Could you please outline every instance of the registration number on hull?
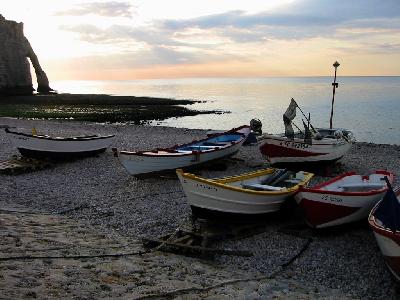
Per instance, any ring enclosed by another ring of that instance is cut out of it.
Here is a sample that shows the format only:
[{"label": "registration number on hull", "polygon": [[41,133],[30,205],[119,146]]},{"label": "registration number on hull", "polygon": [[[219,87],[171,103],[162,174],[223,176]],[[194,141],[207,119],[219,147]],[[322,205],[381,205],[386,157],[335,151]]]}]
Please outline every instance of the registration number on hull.
[{"label": "registration number on hull", "polygon": [[339,197],[329,196],[325,195],[321,197],[322,200],[326,202],[334,202],[339,203],[343,201],[344,200]]},{"label": "registration number on hull", "polygon": [[284,145],[285,147],[297,149],[305,149],[309,148],[310,145],[305,143],[290,141],[283,141],[285,142],[281,142],[280,145]]}]

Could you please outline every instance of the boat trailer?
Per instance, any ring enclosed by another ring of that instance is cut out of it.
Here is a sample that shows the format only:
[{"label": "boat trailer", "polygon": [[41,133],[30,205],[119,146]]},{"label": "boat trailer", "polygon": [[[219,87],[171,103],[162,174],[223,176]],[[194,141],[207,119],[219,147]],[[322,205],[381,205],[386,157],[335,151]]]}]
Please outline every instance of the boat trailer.
[{"label": "boat trailer", "polygon": [[222,224],[203,219],[191,219],[190,222],[186,221],[171,234],[164,235],[158,238],[146,238],[142,239],[143,244],[146,249],[156,250],[191,256],[199,256],[203,258],[213,258],[215,254],[224,255],[229,255],[249,257],[254,255],[251,251],[243,250],[224,249],[220,248],[210,247],[211,244],[227,239],[236,240],[241,239],[265,232],[268,224],[262,223],[242,223]]}]

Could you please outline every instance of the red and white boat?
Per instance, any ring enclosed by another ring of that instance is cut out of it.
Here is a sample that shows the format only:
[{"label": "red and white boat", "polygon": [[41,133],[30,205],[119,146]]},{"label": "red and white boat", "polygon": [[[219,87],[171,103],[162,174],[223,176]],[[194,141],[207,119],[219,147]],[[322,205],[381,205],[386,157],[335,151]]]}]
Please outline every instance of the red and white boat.
[{"label": "red and white boat", "polygon": [[306,141],[303,133],[299,132],[294,134],[294,138],[289,138],[284,134],[275,135],[271,134],[264,135],[262,139],[265,143],[260,147],[260,151],[265,158],[270,164],[285,163],[326,162],[326,163],[333,162],[343,157],[351,148],[352,144],[355,140],[351,131],[342,129],[338,129],[316,128],[319,134],[307,141]]},{"label": "red and white boat", "polygon": [[324,228],[354,222],[368,217],[368,214],[376,203],[383,198],[388,188],[384,179],[386,175],[391,183],[394,177],[393,173],[387,171],[379,170],[369,175],[359,175],[354,172],[346,173],[314,187],[300,187],[299,191],[295,196],[296,201],[303,211],[306,222],[312,227],[317,228]]},{"label": "red and white boat", "polygon": [[[270,164],[285,163],[307,163],[314,162],[323,163],[333,162],[344,156],[350,149],[352,144],[355,140],[351,131],[343,129],[333,128],[332,122],[333,118],[333,107],[335,95],[335,91],[338,86],[336,79],[337,69],[340,64],[336,61],[333,65],[335,69],[335,75],[333,85],[333,94],[329,128],[314,128],[310,122],[310,113],[307,117],[298,105],[296,101],[292,98],[288,108],[283,115],[283,119],[285,127],[285,133],[276,135],[272,134],[263,135],[264,144],[260,147],[260,151]],[[293,121],[296,116],[296,109],[299,109],[305,118],[302,122],[304,126],[304,133]],[[294,132],[292,125],[297,128],[299,132]]]},{"label": "red and white boat", "polygon": [[368,218],[369,224],[373,231],[377,242],[387,265],[390,270],[396,278],[398,280],[400,280],[400,202],[400,188],[395,191],[393,191],[390,186],[388,191],[384,197],[372,210]]}]

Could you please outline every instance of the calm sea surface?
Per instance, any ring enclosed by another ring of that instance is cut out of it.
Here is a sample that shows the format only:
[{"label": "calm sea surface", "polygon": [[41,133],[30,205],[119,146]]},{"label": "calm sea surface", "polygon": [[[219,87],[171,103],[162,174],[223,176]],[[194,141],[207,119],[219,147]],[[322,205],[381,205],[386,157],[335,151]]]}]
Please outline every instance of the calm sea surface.
[{"label": "calm sea surface", "polygon": [[[60,81],[52,83],[52,87],[60,92],[75,93],[102,93],[118,95],[147,96],[168,98],[201,100],[207,102],[195,104],[188,107],[199,110],[218,110],[231,113],[220,114],[200,115],[192,117],[175,118],[153,123],[168,126],[204,129],[228,129],[244,124],[248,124],[253,117],[261,120],[263,125],[263,132],[278,133],[284,130],[282,116],[293,96],[304,112],[311,113],[311,123],[315,126],[328,128],[332,96],[332,77],[281,77],[279,78],[222,78],[157,80],[109,81]],[[333,123],[334,127],[339,127],[353,130],[358,141],[391,144],[400,144],[400,77],[338,77],[339,87],[336,91]],[[297,125],[301,124],[301,116],[298,112]]]}]

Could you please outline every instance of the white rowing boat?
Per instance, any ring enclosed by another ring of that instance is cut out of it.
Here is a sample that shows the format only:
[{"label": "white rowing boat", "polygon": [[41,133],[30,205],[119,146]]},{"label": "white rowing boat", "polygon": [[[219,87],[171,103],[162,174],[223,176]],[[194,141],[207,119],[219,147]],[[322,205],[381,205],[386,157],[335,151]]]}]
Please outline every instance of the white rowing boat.
[{"label": "white rowing boat", "polygon": [[279,169],[270,168],[234,176],[216,179],[210,179],[199,177],[193,174],[187,173],[180,169],[177,170],[177,174],[192,210],[194,216],[207,217],[211,217],[221,215],[228,217],[259,216],[268,213],[278,211],[285,200],[297,192],[299,186],[307,184],[314,174],[306,172],[295,172]]},{"label": "white rowing boat", "polygon": [[202,140],[192,142],[187,144],[179,145],[169,148],[156,149],[147,151],[120,151],[113,149],[115,154],[118,158],[129,174],[137,176],[146,174],[147,175],[158,172],[175,170],[177,168],[188,167],[198,165],[207,162],[230,156],[236,153],[242,145],[250,132],[250,127],[245,125],[222,133],[216,134]]},{"label": "white rowing boat", "polygon": [[27,157],[59,159],[66,159],[74,157],[81,157],[93,155],[103,152],[109,147],[113,140],[114,135],[101,136],[93,135],[70,137],[56,137],[45,135],[33,134],[29,134],[21,132],[12,131],[8,128],[4,129],[12,143],[19,151],[22,155]]}]

